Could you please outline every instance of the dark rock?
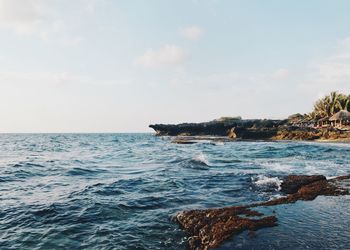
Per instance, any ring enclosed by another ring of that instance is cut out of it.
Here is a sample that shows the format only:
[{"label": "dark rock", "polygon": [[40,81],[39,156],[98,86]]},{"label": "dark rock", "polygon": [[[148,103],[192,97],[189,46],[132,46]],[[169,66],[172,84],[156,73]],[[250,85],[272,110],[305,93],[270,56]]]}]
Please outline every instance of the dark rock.
[{"label": "dark rock", "polygon": [[254,231],[260,228],[276,226],[277,217],[271,216],[254,219],[247,218],[246,216],[260,216],[264,215],[256,211],[254,211],[242,206],[227,207],[229,208],[219,209],[197,210],[187,211],[180,213],[176,216],[176,220],[189,235],[191,235],[188,242],[190,249],[194,249],[198,250],[203,249],[207,249],[219,246],[224,241],[234,235],[246,230]]},{"label": "dark rock", "polygon": [[[216,209],[194,210],[181,212],[176,216],[176,220],[190,237],[188,242],[189,248],[197,250],[214,248],[220,245],[221,243],[234,235],[246,230],[254,231],[260,228],[276,226],[277,219],[275,215],[271,216],[261,217],[263,214],[253,210],[254,207],[267,206],[272,206],[282,204],[293,203],[299,200],[312,200],[321,195],[331,196],[346,195],[350,194],[349,189],[350,175],[342,176],[328,180],[322,175],[307,176],[303,175],[293,175],[285,177],[285,190],[289,192],[295,192],[283,197],[265,202],[252,204],[245,206],[234,206]],[[251,219],[247,217],[260,217]]]},{"label": "dark rock", "polygon": [[172,143],[181,144],[187,144],[204,143],[202,142],[214,144],[220,143],[223,143],[232,141],[233,140],[227,137],[221,137],[197,136],[177,136],[172,139],[171,141]]},{"label": "dark rock", "polygon": [[196,141],[190,140],[176,139],[178,140],[173,140],[172,143],[179,144],[194,144],[198,142]]},{"label": "dark rock", "polygon": [[327,140],[350,141],[350,131],[342,130],[333,127],[323,128],[305,127],[295,126],[292,124],[288,123],[288,120],[279,120],[257,119],[248,120],[234,119],[213,120],[215,121],[199,123],[166,124],[161,124],[149,125],[149,127],[154,129],[159,136],[207,136],[226,136],[232,139],[255,140]]},{"label": "dark rock", "polygon": [[287,194],[291,194],[296,193],[299,189],[301,187],[319,180],[326,180],[326,177],[322,175],[314,175],[310,176],[306,175],[289,175],[283,179],[283,181],[281,185],[281,191]]},{"label": "dark rock", "polygon": [[328,181],[332,182],[335,182],[345,180],[350,180],[350,175],[343,175],[345,176],[340,176],[332,178]]},{"label": "dark rock", "polygon": [[302,127],[288,126],[284,126],[278,128],[277,134],[271,139],[276,140],[325,140],[346,141],[350,141],[350,131],[343,130],[331,127],[325,128]]},{"label": "dark rock", "polygon": [[350,195],[349,188],[343,187],[339,181],[336,182],[324,180],[319,180],[306,185],[300,187],[296,193],[290,194],[288,196],[261,203],[251,205],[252,207],[263,206],[272,206],[281,204],[294,203],[299,200],[311,200],[315,199],[319,195],[329,196]]},{"label": "dark rock", "polygon": [[156,135],[161,135],[176,136],[180,135],[195,136],[230,136],[230,138],[253,139],[268,139],[277,134],[277,127],[281,126],[287,123],[287,120],[247,120],[234,119],[230,120],[216,120],[208,122],[198,123],[184,123],[175,125],[171,124],[160,124],[150,125],[148,126],[156,131]]}]

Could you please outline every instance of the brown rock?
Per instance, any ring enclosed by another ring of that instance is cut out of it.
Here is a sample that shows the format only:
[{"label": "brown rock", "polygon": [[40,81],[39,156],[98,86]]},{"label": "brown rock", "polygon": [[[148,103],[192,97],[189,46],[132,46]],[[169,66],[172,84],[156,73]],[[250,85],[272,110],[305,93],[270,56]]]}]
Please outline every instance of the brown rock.
[{"label": "brown rock", "polygon": [[299,189],[301,187],[319,180],[326,180],[326,177],[322,175],[310,175],[312,176],[304,175],[290,175],[285,178],[284,178],[282,183],[281,186],[281,191],[285,193],[290,194],[296,193]]},{"label": "brown rock", "polygon": [[[190,248],[195,250],[208,249],[219,246],[221,243],[234,235],[246,230],[254,231],[260,228],[276,226],[277,218],[274,216],[261,217],[264,215],[250,208],[262,206],[272,206],[280,204],[294,203],[299,200],[313,200],[319,195],[335,196],[342,195],[349,195],[349,187],[350,175],[337,177],[327,181],[325,177],[321,175],[308,176],[302,175],[290,175],[285,178],[284,187],[285,192],[295,192],[283,197],[265,202],[252,204],[245,206],[234,206],[216,209],[197,210],[185,211],[178,214],[175,219],[190,237],[188,243]],[[252,219],[246,217],[260,217]]]},{"label": "brown rock", "polygon": [[236,133],[235,132],[235,128],[234,127],[232,128],[228,131],[228,137],[232,139],[236,139],[237,137]]},{"label": "brown rock", "polygon": [[191,235],[188,242],[190,249],[200,250],[203,249],[208,249],[219,246],[224,241],[234,235],[246,230],[254,231],[260,228],[276,226],[277,217],[273,216],[270,216],[254,219],[247,218],[246,216],[262,216],[263,214],[246,208],[242,206],[231,207],[219,209],[196,210],[181,212],[176,216],[176,220],[189,235]]}]

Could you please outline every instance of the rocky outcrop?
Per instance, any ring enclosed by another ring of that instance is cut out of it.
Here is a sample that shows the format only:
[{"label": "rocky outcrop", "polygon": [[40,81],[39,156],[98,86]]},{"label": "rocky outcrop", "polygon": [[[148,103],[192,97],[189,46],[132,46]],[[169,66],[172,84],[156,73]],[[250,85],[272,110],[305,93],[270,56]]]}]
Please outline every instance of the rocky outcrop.
[{"label": "rocky outcrop", "polygon": [[314,175],[310,176],[306,175],[289,175],[283,179],[283,181],[281,185],[281,191],[287,194],[292,194],[297,192],[301,187],[317,181],[324,180],[326,180],[325,176],[321,175]]},{"label": "rocky outcrop", "polygon": [[299,200],[313,200],[319,195],[335,196],[342,195],[349,195],[350,183],[350,175],[342,176],[328,180],[322,175],[309,176],[301,175],[292,175],[286,177],[281,188],[284,193],[289,193],[287,196],[265,202],[252,204],[244,206],[234,206],[214,209],[196,210],[184,211],[176,215],[175,219],[189,236],[188,244],[190,249],[200,250],[203,249],[210,249],[216,247],[234,235],[246,230],[256,230],[260,228],[276,226],[277,218],[275,215],[263,217],[262,213],[252,210],[252,208],[262,206],[272,206],[282,204],[293,203]]},{"label": "rocky outcrop", "polygon": [[340,129],[331,127],[325,128],[318,128],[302,127],[284,126],[279,128],[275,136],[270,139],[277,140],[336,140],[350,140],[350,131]]},{"label": "rocky outcrop", "polygon": [[228,136],[231,138],[254,139],[268,139],[277,134],[277,128],[287,123],[287,120],[246,120],[235,119],[231,120],[215,120],[210,122],[196,123],[186,123],[174,125],[168,124],[158,124],[148,126],[156,131],[156,135],[167,136]]},{"label": "rocky outcrop", "polygon": [[[293,203],[299,200],[311,200],[315,199],[318,195],[330,196],[349,195],[350,188],[349,183],[350,175],[345,176],[341,176],[333,179],[327,180],[324,176],[320,175],[314,176],[300,176],[300,178],[297,176],[293,176],[293,178],[287,178],[296,181],[296,183],[290,182],[287,187],[284,188],[287,190],[291,190],[297,186],[299,186],[296,192],[283,197],[266,202],[255,204],[251,206],[270,206],[282,204]],[[308,179],[307,180],[305,185],[300,185],[301,181]]]},{"label": "rocky outcrop", "polygon": [[188,243],[190,248],[195,250],[206,249],[216,247],[224,241],[231,237],[232,235],[237,234],[245,230],[256,230],[260,228],[276,226],[277,218],[274,216],[269,216],[256,219],[246,218],[253,216],[262,216],[263,214],[249,209],[243,206],[238,206],[234,207],[231,207],[219,209],[197,210],[187,211],[179,213],[176,217],[176,219],[190,236]]},{"label": "rocky outcrop", "polygon": [[286,127],[279,127],[279,128],[276,134],[270,139],[277,140],[314,140],[321,139],[323,130],[314,128],[306,127],[284,126]]},{"label": "rocky outcrop", "polygon": [[148,126],[152,128],[156,131],[156,135],[163,136],[225,136],[231,139],[252,140],[350,140],[350,131],[341,130],[333,127],[325,128],[301,127],[289,125],[288,120],[241,120],[236,119],[232,120],[215,120],[210,122],[200,123],[186,123],[174,125],[158,124]]}]

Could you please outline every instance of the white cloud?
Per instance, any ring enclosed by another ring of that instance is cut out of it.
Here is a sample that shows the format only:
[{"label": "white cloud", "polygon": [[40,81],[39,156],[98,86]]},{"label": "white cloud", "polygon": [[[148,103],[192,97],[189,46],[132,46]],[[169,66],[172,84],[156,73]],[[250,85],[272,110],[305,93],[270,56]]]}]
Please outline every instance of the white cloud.
[{"label": "white cloud", "polygon": [[[78,16],[81,20],[84,12],[89,13],[94,11],[96,3],[95,0],[83,0],[70,4],[72,2],[65,0],[56,1],[34,0],[0,0],[0,28],[11,31],[18,35],[33,35],[46,42],[53,41],[65,46],[77,46],[83,40],[77,33],[80,23],[76,21]],[[69,12],[65,9],[69,7]]]},{"label": "white cloud", "polygon": [[180,31],[181,35],[182,35],[186,38],[190,40],[197,40],[201,35],[202,37],[203,31],[200,27],[196,26],[189,26],[191,27],[186,27],[181,29]]},{"label": "white cloud", "polygon": [[158,49],[150,49],[146,51],[143,55],[136,59],[136,63],[144,66],[150,68],[171,67],[178,66],[184,63],[189,58],[189,54],[183,49],[181,47],[174,45],[170,45],[168,44]]},{"label": "white cloud", "polygon": [[35,33],[38,29],[40,24],[44,20],[43,9],[44,6],[39,2],[41,1],[33,0],[20,1],[16,0],[0,0],[0,23],[3,27],[14,30],[15,33],[22,35],[27,34],[31,34]]}]

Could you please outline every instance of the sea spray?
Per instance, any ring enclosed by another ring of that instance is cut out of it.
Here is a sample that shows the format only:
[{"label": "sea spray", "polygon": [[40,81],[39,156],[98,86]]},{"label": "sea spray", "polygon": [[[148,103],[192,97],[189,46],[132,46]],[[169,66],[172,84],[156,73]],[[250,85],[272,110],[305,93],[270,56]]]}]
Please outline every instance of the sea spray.
[{"label": "sea spray", "polygon": [[256,177],[252,178],[254,184],[259,187],[273,187],[280,191],[281,188],[282,180],[281,180],[277,177],[270,177],[263,175],[259,175]]},{"label": "sea spray", "polygon": [[194,156],[193,159],[195,161],[202,164],[209,166],[210,164],[208,160],[208,158],[205,154],[201,153],[199,154]]}]

